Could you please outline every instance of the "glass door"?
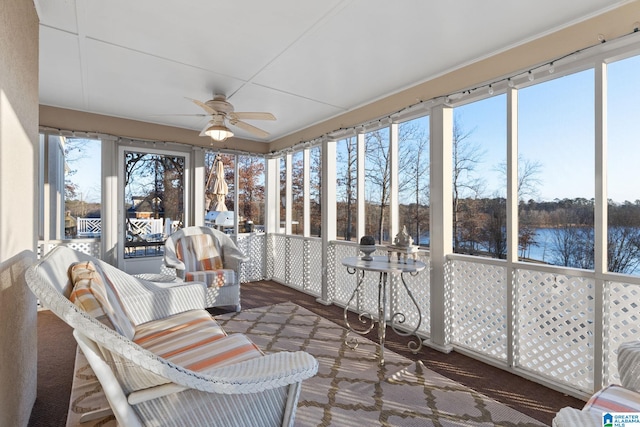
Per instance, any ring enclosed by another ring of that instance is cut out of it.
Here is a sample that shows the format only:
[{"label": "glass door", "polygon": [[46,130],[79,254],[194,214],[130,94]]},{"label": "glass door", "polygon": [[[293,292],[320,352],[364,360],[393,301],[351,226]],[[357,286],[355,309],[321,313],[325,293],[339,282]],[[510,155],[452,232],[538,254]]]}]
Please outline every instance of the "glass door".
[{"label": "glass door", "polygon": [[163,262],[165,239],[176,230],[185,226],[186,208],[188,154],[184,153],[141,149],[132,147],[121,147],[120,153],[121,175],[122,179],[119,226],[120,236],[119,243],[119,264],[130,274],[145,273],[160,273]]}]

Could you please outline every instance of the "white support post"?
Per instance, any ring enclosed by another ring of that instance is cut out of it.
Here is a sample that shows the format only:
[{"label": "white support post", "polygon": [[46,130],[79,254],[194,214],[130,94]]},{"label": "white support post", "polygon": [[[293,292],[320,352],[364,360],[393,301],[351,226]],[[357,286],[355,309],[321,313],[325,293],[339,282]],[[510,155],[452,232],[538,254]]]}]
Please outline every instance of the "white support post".
[{"label": "white support post", "polygon": [[45,232],[48,234],[45,240],[65,238],[64,217],[64,202],[65,158],[62,137],[58,135],[46,134],[45,151],[47,169],[45,177],[45,187],[46,191],[44,200],[46,212],[45,216],[47,221],[45,227]]},{"label": "white support post", "polygon": [[430,324],[430,337],[425,344],[439,351],[449,352],[453,349],[449,342],[448,329],[449,322],[448,313],[446,287],[446,256],[452,252],[452,202],[452,154],[453,132],[453,109],[442,103],[433,107],[430,116],[430,157],[431,161],[430,178],[430,205],[437,208],[431,210],[430,215],[430,311],[431,315]]},{"label": "white support post", "polygon": [[292,169],[293,160],[291,152],[287,152],[285,159],[285,235],[292,235]]},{"label": "white support post", "polygon": [[604,61],[595,65],[595,197],[594,234],[595,238],[594,247],[595,292],[594,299],[595,318],[594,325],[594,371],[593,392],[597,391],[608,383],[608,367],[609,341],[605,339],[604,323],[608,315],[604,297],[608,287],[602,275],[607,272],[608,266],[607,250],[608,246],[607,157],[607,65]]},{"label": "white support post", "polygon": [[[42,178],[43,192],[41,211],[43,223],[42,224],[42,239],[46,242],[52,239],[51,234],[51,229],[50,218],[52,217],[51,212],[51,186],[49,174],[49,168],[53,165],[50,161],[49,152],[49,133],[44,133],[44,141],[42,149],[40,162],[43,168]],[[45,243],[45,254],[47,245]]]},{"label": "white support post", "polygon": [[279,232],[280,214],[280,193],[279,170],[280,158],[267,158],[265,162],[266,197],[265,198],[265,231],[267,234]]},{"label": "white support post", "polygon": [[513,353],[516,348],[515,343],[518,339],[517,335],[518,328],[515,323],[519,317],[514,312],[514,301],[516,289],[516,272],[512,264],[518,261],[518,238],[519,234],[518,219],[518,204],[519,200],[518,189],[518,89],[510,88],[507,92],[507,204],[507,262],[507,325],[507,361],[509,366],[514,366],[517,362],[518,355]]},{"label": "white support post", "polygon": [[304,163],[303,182],[304,193],[303,200],[303,237],[310,237],[310,229],[311,231],[310,222],[310,187],[310,170],[311,166],[310,159],[310,148],[305,148],[303,152],[303,165]]},{"label": "white support post", "polygon": [[118,166],[119,152],[118,145],[114,139],[102,137],[101,140],[101,153],[102,167],[101,174],[102,178],[101,211],[101,259],[117,267],[119,262],[118,227],[118,222],[123,220],[124,213],[118,211],[119,204],[119,187]]},{"label": "white support post", "polygon": [[398,123],[391,123],[390,127],[389,138],[390,177],[389,220],[389,243],[392,244],[394,238],[398,233],[400,228],[399,219],[399,197],[398,193],[399,175],[398,177],[399,169],[399,127]]},{"label": "white support post", "polygon": [[236,242],[237,243],[239,232],[239,222],[240,218],[239,201],[239,155],[235,153],[234,158],[234,189],[233,193],[234,217],[234,234]]},{"label": "white support post", "polygon": [[366,151],[364,130],[362,130],[357,132],[357,180],[356,178],[357,189],[357,242],[359,242],[361,237],[365,235],[365,213],[366,208],[365,199],[365,161]]},{"label": "white support post", "polygon": [[204,226],[205,204],[205,178],[205,151],[195,146],[192,151],[193,185],[191,186],[192,190],[192,196],[191,198],[193,207],[192,211],[190,224],[197,226]]},{"label": "white support post", "polygon": [[336,179],[336,140],[323,140],[322,145],[321,161],[322,167],[321,182],[322,186],[321,195],[322,223],[321,235],[322,249],[322,283],[321,296],[317,301],[326,304],[330,304],[329,285],[336,285],[329,282],[329,275],[334,281],[335,275],[329,271],[335,271],[337,261],[329,258],[329,249],[331,242],[336,239],[337,231],[337,213],[336,196],[337,192]]}]

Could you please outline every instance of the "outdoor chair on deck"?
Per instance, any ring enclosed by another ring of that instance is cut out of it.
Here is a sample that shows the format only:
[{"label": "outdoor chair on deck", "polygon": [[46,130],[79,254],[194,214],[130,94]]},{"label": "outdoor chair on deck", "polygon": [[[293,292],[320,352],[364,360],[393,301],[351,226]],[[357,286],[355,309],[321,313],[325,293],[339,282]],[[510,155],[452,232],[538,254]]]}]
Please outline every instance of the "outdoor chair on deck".
[{"label": "outdoor chair on deck", "polygon": [[552,427],[600,427],[605,425],[603,415],[617,412],[626,413],[640,413],[640,341],[624,342],[619,346],[617,360],[621,384],[612,384],[603,388],[592,396],[581,410],[570,407],[565,407],[558,412],[552,423]]},{"label": "outdoor chair on deck", "polygon": [[229,236],[217,230],[200,226],[182,228],[169,236],[165,243],[164,260],[167,267],[176,268],[176,275],[186,282],[196,281],[203,282],[207,285],[206,300],[206,307],[235,306],[236,311],[240,311],[240,269],[241,263],[248,261],[248,257],[244,256]]}]

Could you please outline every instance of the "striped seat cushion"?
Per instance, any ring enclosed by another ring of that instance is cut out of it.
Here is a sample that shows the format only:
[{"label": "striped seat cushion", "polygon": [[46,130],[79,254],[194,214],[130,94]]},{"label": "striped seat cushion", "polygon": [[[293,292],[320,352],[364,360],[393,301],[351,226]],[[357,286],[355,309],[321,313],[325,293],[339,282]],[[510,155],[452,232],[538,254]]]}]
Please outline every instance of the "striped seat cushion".
[{"label": "striped seat cushion", "polygon": [[185,272],[185,281],[197,281],[206,283],[208,287],[220,287],[226,284],[234,284],[236,279],[235,271],[228,269],[221,269],[219,270]]},{"label": "striped seat cushion", "polygon": [[259,348],[243,334],[232,334],[182,353],[173,355],[166,358],[172,362],[192,370],[206,373],[209,370],[253,359],[264,355]]},{"label": "striped seat cushion", "polygon": [[245,336],[241,334],[235,334],[228,336],[213,318],[205,310],[194,310],[177,314],[164,319],[148,322],[138,326],[133,341],[148,350],[176,364],[195,371],[207,372],[207,370],[255,358],[262,355],[261,350]]},{"label": "striped seat cushion", "polygon": [[162,319],[150,321],[137,326],[133,341],[143,347],[162,357],[178,352],[183,348],[209,340],[214,340],[226,336],[225,332],[211,316],[204,310],[192,310],[173,315]]},{"label": "striped seat cushion", "polygon": [[583,411],[591,411],[596,413],[613,412],[640,412],[640,394],[631,390],[625,388],[619,385],[610,385],[595,393],[584,406]]}]

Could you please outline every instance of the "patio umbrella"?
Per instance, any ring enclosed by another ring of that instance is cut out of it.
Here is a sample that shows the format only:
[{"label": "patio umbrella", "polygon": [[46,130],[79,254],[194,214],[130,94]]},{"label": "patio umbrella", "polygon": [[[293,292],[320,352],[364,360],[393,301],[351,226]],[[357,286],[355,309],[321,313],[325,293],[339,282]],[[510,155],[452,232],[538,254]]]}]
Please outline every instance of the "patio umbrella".
[{"label": "patio umbrella", "polygon": [[213,182],[212,188],[211,192],[213,196],[213,211],[227,211],[227,208],[225,202],[226,195],[228,194],[228,186],[224,178],[224,167],[222,159],[220,155],[217,155],[214,161],[216,170],[216,176]]}]

